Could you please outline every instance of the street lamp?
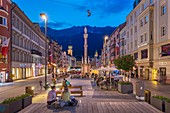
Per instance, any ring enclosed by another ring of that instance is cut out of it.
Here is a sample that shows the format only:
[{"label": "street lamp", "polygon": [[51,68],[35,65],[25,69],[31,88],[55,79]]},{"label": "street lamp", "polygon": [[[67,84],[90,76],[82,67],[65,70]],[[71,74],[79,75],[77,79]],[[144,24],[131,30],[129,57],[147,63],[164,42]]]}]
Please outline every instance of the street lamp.
[{"label": "street lamp", "polygon": [[47,89],[47,49],[48,51],[47,46],[47,17],[45,13],[40,13],[41,18],[45,21],[45,89]]}]

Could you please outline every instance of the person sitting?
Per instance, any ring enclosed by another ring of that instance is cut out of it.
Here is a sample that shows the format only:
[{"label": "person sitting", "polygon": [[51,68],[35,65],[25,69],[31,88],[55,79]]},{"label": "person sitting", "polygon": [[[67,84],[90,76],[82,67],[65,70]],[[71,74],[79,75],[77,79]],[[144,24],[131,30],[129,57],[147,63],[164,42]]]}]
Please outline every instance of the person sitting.
[{"label": "person sitting", "polygon": [[51,86],[51,88],[52,90],[48,92],[47,100],[47,104],[50,105],[52,105],[56,100],[57,102],[56,95],[56,86]]},{"label": "person sitting", "polygon": [[64,91],[62,92],[61,97],[62,101],[65,102],[65,105],[72,105],[70,98],[70,94],[71,95],[69,91],[67,85],[65,88],[64,86]]},{"label": "person sitting", "polygon": [[64,80],[66,81],[66,85],[69,86],[71,86],[70,82],[68,80]]}]

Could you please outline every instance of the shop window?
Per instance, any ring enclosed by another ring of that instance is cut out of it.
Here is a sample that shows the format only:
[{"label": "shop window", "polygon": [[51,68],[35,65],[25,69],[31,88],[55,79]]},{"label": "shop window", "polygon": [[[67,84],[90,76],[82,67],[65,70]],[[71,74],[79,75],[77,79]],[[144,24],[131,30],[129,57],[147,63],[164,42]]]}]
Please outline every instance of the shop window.
[{"label": "shop window", "polygon": [[144,49],[146,50],[142,50],[141,53],[141,59],[149,58],[148,57],[148,49]]},{"label": "shop window", "polygon": [[161,49],[162,49],[161,55],[162,57],[165,56],[170,56],[170,44],[166,44],[168,45],[163,45]]}]

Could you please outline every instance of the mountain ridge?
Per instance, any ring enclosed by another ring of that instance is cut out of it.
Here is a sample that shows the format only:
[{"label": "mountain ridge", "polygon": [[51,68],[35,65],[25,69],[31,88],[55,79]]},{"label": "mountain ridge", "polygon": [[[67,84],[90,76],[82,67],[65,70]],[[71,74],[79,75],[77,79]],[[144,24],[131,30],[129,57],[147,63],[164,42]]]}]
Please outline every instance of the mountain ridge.
[{"label": "mountain ridge", "polygon": [[[47,31],[47,35],[51,38],[56,41],[62,46],[64,51],[67,51],[68,47],[68,45],[72,45],[73,47],[73,56],[74,56],[79,60],[81,60],[81,55],[82,57],[84,53],[83,47],[84,49],[84,38],[83,36],[84,32],[84,28],[85,26],[73,26],[73,27],[65,29],[60,30],[56,30],[49,27],[48,27]],[[116,29],[116,27],[112,27],[108,26],[104,27],[99,27],[93,26],[95,27],[87,26],[88,36],[88,55],[91,57],[93,57],[95,53],[96,49],[98,52],[100,56],[102,47],[103,43],[104,37],[106,35],[110,36],[112,32]],[[41,29],[44,33],[44,29],[42,26]]]}]

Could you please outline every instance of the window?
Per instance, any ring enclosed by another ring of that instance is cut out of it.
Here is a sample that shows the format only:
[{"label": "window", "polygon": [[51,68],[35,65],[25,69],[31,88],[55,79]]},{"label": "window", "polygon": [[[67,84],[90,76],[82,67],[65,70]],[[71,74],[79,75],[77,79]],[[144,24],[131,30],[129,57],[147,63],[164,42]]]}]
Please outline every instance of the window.
[{"label": "window", "polygon": [[0,45],[2,45],[4,41],[8,40],[7,39],[6,37],[0,37]]},{"label": "window", "polygon": [[141,35],[141,43],[143,43],[143,35]]},{"label": "window", "polygon": [[138,53],[134,53],[134,59],[137,60],[138,58]]},{"label": "window", "polygon": [[166,6],[164,4],[161,8],[161,15],[165,15],[166,13]]},{"label": "window", "polygon": [[141,18],[140,23],[141,28],[143,25],[143,20]]},{"label": "window", "polygon": [[162,58],[164,56],[170,56],[170,44],[166,44],[168,45],[163,45],[161,48],[162,52],[161,53]]},{"label": "window", "polygon": [[2,7],[2,1],[4,0],[0,0],[0,4]]},{"label": "window", "polygon": [[135,47],[137,47],[137,40],[135,40]]},{"label": "window", "polygon": [[141,53],[141,59],[149,58],[148,57],[148,49],[144,49],[146,50],[142,50]]},{"label": "window", "polygon": [[145,19],[145,24],[149,23],[148,22],[148,16],[146,16]]},{"label": "window", "polygon": [[137,26],[135,26],[135,32],[137,32]]},{"label": "window", "polygon": [[7,19],[4,17],[0,17],[0,24],[6,26],[7,26]]},{"label": "window", "polygon": [[147,33],[145,33],[145,41],[147,41]]},{"label": "window", "polygon": [[145,10],[147,6],[147,2],[146,1],[143,5],[143,7]]},{"label": "window", "polygon": [[163,27],[161,27],[161,37],[165,36],[166,32],[166,30],[165,26]]},{"label": "window", "polygon": [[131,29],[131,35],[133,35],[133,29]]},{"label": "window", "polygon": [[131,50],[133,47],[133,42],[131,42]]},{"label": "window", "polygon": [[127,32],[127,38],[129,38],[129,32]]}]

